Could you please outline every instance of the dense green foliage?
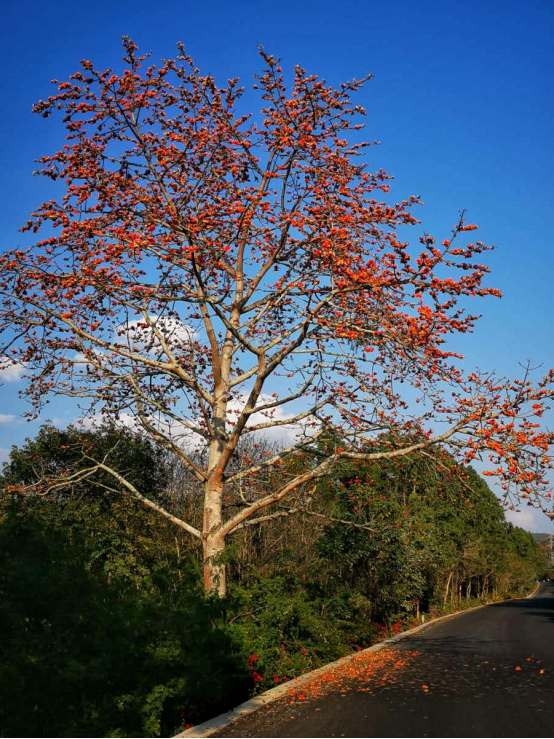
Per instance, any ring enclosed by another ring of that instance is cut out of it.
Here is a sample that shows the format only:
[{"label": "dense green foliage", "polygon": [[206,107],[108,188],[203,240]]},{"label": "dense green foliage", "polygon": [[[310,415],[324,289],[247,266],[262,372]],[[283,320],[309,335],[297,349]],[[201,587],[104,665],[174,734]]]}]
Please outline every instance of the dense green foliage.
[{"label": "dense green foliage", "polygon": [[[33,484],[47,465],[50,472],[80,463],[84,448],[98,455],[110,454],[111,464],[131,475],[135,485],[161,502],[167,494],[170,473],[163,455],[144,440],[111,428],[95,432],[59,431],[49,426],[20,449],[14,448],[2,479],[0,530],[0,619],[2,659],[0,666],[0,724],[6,736],[164,736],[228,709],[246,697],[338,657],[417,620],[421,615],[459,608],[461,603],[525,593],[544,569],[544,557],[531,535],[506,523],[498,500],[472,468],[462,469],[445,453],[409,458],[376,466],[343,463],[318,491],[318,515],[283,517],[238,531],[226,554],[233,583],[226,601],[205,598],[198,581],[198,552],[185,533],[116,489],[100,476],[44,494],[14,492],[14,486]],[[194,505],[194,495],[188,487],[180,504]]]},{"label": "dense green foliage", "polygon": [[362,530],[340,526],[327,527],[319,542],[320,549],[327,558],[337,580],[365,593],[373,603],[373,615],[382,620],[394,614],[400,616],[449,604],[454,605],[463,598],[495,596],[502,594],[522,594],[544,566],[540,553],[534,544],[532,535],[507,523],[498,500],[486,484],[472,468],[462,468],[446,453],[438,452],[432,458],[419,456],[363,467],[346,466],[330,485],[335,488],[334,506],[343,517],[350,514],[355,522],[371,525],[374,530],[369,536]]},{"label": "dense green foliage", "polygon": [[124,595],[100,573],[93,576],[89,569],[95,551],[84,542],[77,546],[59,531],[52,530],[37,517],[23,517],[11,508],[0,529],[0,588],[2,595],[0,626],[3,635],[0,674],[0,720],[4,736],[155,736],[169,733],[184,720],[195,721],[219,702],[229,705],[241,699],[248,687],[241,654],[228,633],[213,626],[213,604],[204,602],[191,567],[182,568],[178,595],[127,591]]}]

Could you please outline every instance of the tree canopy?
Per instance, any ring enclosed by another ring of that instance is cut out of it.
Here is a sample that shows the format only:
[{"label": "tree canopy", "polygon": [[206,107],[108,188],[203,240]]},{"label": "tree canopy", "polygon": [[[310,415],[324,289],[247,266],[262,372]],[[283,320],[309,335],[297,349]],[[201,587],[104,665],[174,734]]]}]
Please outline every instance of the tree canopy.
[{"label": "tree canopy", "polygon": [[[101,472],[203,542],[206,590],[225,593],[225,567],[219,562],[228,535],[271,515],[270,507],[306,492],[341,459],[392,460],[442,443],[464,464],[482,455],[504,490],[507,503],[547,504],[552,435],[537,424],[552,393],[553,371],[534,385],[528,372],[513,381],[488,372],[463,373],[455,338],[472,331],[478,316],[466,311],[468,301],[500,293],[485,281],[489,269],[479,260],[487,245],[466,238],[478,228],[462,215],[442,241],[423,232],[414,245],[404,240],[405,227],[417,224],[410,209],[420,201],[414,197],[388,203],[389,175],[369,171],[359,131],[364,110],[351,99],[369,78],[333,87],[297,66],[289,88],[278,60],[261,50],[262,68],[254,86],[261,99],[261,113],[251,117],[241,109],[242,89],[234,78],[220,88],[210,75],[202,75],[181,45],[175,59],[153,64],[125,37],[124,71],[99,70],[88,60],[34,110],[41,115],[62,114],[68,140],[58,152],[41,157],[39,173],[62,185],[63,195],[38,206],[23,230],[43,235],[36,245],[0,256],[0,322],[3,362],[22,365],[29,380],[26,392],[37,414],[51,394],[78,398],[87,413],[124,421],[173,454],[204,487],[203,520],[199,526],[178,517],[100,458],[82,451],[90,466],[44,476],[42,493]],[[239,452],[245,439],[269,430],[286,432],[287,444],[279,450],[257,450],[250,459]],[[278,483],[270,492],[258,482],[269,474]],[[311,462],[298,468],[290,460],[304,454]],[[322,458],[320,439],[333,439]]]}]

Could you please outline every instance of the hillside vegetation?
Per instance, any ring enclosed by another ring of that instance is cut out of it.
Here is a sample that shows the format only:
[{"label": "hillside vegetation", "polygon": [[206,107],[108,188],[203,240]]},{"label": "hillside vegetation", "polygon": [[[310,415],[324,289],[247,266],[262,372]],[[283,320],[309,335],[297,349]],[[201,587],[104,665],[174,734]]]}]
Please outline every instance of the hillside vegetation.
[{"label": "hillside vegetation", "polygon": [[[0,674],[0,723],[5,736],[167,736],[228,709],[253,695],[431,616],[490,599],[524,595],[544,573],[544,558],[532,535],[507,523],[497,498],[473,469],[460,467],[441,449],[377,464],[346,462],[338,464],[330,478],[305,493],[294,516],[286,509],[274,509],[265,523],[237,531],[226,555],[231,584],[227,599],[207,598],[201,588],[199,551],[193,538],[116,489],[101,474],[38,496],[31,485],[45,473],[77,464],[85,443],[98,454],[111,452],[111,459],[139,489],[162,504],[168,500],[199,518],[201,496],[192,480],[146,440],[112,428],[84,432],[43,427],[38,437],[13,450],[0,482],[0,628],[2,635]],[[297,457],[291,464],[301,467],[316,462]]]}]

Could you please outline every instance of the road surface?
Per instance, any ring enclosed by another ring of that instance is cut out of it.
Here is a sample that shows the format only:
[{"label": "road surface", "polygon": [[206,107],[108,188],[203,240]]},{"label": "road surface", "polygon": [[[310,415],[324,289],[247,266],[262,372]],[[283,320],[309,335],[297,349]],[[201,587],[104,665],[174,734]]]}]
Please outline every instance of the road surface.
[{"label": "road surface", "polygon": [[390,649],[363,655],[346,665],[243,718],[214,735],[218,737],[554,737],[554,583],[542,584],[534,597],[491,605],[436,624],[393,644]]}]

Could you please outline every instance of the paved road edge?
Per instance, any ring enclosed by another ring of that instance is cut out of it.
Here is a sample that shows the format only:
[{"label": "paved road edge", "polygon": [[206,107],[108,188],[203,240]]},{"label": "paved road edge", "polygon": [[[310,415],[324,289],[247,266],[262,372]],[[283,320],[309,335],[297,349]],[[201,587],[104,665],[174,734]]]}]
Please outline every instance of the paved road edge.
[{"label": "paved road edge", "polygon": [[[462,610],[433,619],[427,622],[358,652],[348,655],[289,681],[252,698],[227,712],[176,735],[172,739],[209,737],[214,733],[224,728],[241,717],[251,713],[276,700],[280,699],[291,691],[303,685],[318,676],[338,667],[348,663],[360,655],[377,651],[440,622],[487,607],[492,604],[488,603]],[[540,581],[534,590],[525,598],[533,598],[540,586]],[[497,601],[494,603],[500,603],[508,601]]]}]

